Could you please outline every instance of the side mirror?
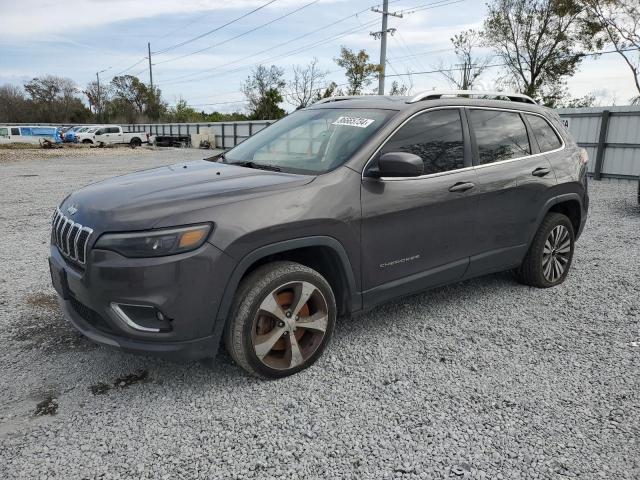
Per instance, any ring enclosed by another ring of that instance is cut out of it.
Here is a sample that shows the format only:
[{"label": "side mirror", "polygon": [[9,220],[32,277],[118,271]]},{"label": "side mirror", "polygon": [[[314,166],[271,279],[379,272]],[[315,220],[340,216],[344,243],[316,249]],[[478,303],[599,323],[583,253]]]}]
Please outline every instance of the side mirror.
[{"label": "side mirror", "polygon": [[414,177],[422,175],[424,171],[424,163],[421,157],[414,154],[403,152],[390,152],[382,155],[378,162],[378,177]]}]

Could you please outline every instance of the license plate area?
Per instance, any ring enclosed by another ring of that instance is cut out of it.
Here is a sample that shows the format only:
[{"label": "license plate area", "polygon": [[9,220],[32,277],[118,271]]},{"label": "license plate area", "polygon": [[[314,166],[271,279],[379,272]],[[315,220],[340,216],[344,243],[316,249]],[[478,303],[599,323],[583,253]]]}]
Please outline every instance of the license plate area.
[{"label": "license plate area", "polygon": [[66,301],[69,297],[69,290],[65,270],[55,265],[53,261],[49,260],[49,264],[52,284],[57,293]]}]

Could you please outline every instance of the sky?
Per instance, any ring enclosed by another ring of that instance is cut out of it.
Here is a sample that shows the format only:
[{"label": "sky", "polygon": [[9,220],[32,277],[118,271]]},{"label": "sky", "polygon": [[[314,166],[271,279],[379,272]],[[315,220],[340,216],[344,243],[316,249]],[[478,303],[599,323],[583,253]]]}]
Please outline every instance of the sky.
[{"label": "sky", "polygon": [[[227,112],[245,109],[240,86],[256,64],[277,65],[285,69],[285,78],[291,80],[293,65],[305,65],[316,58],[321,69],[328,72],[327,79],[343,85],[346,81],[343,72],[334,61],[343,45],[355,50],[364,49],[370,54],[372,62],[379,62],[380,43],[369,32],[380,30],[380,14],[370,11],[377,0],[69,0],[62,2],[46,0],[0,0],[0,85],[7,83],[22,85],[34,77],[50,74],[71,78],[82,89],[100,73],[100,81],[105,84],[116,74],[134,74],[149,82],[147,43],[151,44],[154,85],[158,85],[170,105],[182,98],[198,110]],[[389,27],[397,30],[388,40],[387,89],[394,79],[409,86],[412,93],[425,90],[450,88],[440,73],[424,73],[456,62],[450,43],[450,36],[470,28],[481,28],[486,12],[485,2],[476,0],[390,0],[389,11],[404,11],[403,18],[389,17]],[[595,93],[599,105],[626,104],[634,95],[633,80],[622,58],[615,53],[584,61],[579,70],[567,83],[573,98]],[[484,73],[475,89],[492,90],[501,70],[493,67]],[[413,12],[419,6],[427,7]]]}]

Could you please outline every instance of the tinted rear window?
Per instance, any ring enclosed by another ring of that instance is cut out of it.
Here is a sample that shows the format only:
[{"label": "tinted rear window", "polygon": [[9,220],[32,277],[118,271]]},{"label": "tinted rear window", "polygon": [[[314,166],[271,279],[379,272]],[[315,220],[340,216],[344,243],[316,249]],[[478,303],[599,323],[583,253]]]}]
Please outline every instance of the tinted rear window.
[{"label": "tinted rear window", "polygon": [[545,119],[536,115],[525,115],[531,127],[541,152],[547,152],[561,147],[562,143],[553,129]]},{"label": "tinted rear window", "polygon": [[491,110],[470,110],[470,120],[476,139],[478,150],[478,158],[477,163],[484,164],[517,158],[532,154],[525,125],[519,113]]}]

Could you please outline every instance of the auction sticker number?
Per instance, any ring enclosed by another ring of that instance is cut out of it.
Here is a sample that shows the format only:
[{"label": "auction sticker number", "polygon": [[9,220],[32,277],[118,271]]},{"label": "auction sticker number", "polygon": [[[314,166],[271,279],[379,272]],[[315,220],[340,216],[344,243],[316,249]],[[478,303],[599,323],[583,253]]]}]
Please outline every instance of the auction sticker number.
[{"label": "auction sticker number", "polygon": [[374,120],[370,119],[355,117],[350,117],[342,116],[332,123],[332,125],[340,125],[356,127],[361,128],[366,128],[374,122]]}]

